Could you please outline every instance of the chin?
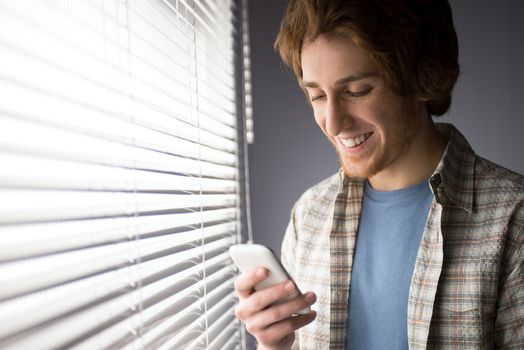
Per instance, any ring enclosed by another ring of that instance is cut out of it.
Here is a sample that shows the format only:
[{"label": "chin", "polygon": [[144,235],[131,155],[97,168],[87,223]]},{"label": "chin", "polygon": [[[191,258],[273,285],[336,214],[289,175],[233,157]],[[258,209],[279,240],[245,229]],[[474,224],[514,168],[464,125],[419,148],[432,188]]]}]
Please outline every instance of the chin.
[{"label": "chin", "polygon": [[353,159],[342,156],[340,152],[337,149],[338,158],[345,175],[352,178],[368,179],[374,176],[383,170],[394,161],[394,159],[390,159],[382,152],[367,152]]},{"label": "chin", "polygon": [[354,178],[366,179],[373,176],[374,174],[367,168],[348,166],[346,164],[342,163],[342,169],[345,175],[349,177]]},{"label": "chin", "polygon": [[374,154],[357,155],[350,157],[343,155],[341,151],[335,146],[340,165],[345,175],[351,178],[367,179],[375,175],[378,171],[378,163]]}]

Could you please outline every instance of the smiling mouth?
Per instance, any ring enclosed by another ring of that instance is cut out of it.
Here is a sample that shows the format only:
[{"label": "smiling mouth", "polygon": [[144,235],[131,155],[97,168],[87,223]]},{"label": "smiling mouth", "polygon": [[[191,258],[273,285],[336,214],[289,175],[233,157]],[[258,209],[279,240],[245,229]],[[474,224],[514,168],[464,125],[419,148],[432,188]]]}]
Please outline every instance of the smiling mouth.
[{"label": "smiling mouth", "polygon": [[358,136],[354,138],[341,138],[339,137],[340,142],[347,148],[355,148],[362,144],[365,141],[372,135],[372,132],[369,132]]}]

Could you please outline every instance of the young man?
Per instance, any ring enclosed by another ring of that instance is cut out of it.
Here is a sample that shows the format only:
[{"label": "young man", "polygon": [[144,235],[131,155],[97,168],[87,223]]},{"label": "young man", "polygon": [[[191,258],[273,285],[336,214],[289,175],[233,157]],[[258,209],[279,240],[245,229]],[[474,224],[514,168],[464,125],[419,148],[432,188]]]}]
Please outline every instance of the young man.
[{"label": "young man", "polygon": [[[255,293],[252,287],[268,275],[262,268],[242,274],[235,282],[239,301],[236,313],[259,342],[260,349],[452,349],[524,349],[524,178],[476,155],[459,131],[449,124],[435,124],[431,117],[443,115],[449,108],[452,90],[459,73],[457,40],[447,0],[290,0],[276,44],[285,63],[292,67],[312,107],[317,124],[336,149],[341,163],[341,171],[305,192],[295,205],[282,247],[282,260],[302,290],[314,291],[282,304],[271,305],[295,289],[290,281]],[[316,312],[301,316],[295,313],[316,301]]]}]

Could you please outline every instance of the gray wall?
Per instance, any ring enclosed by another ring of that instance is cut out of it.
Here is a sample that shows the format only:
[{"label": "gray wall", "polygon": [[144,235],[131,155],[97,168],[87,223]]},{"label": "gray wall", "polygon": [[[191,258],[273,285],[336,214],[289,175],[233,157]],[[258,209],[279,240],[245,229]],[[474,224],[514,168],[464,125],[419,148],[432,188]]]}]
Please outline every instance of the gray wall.
[{"label": "gray wall", "polygon": [[[338,162],[334,151],[315,124],[309,107],[292,74],[285,68],[272,48],[286,2],[281,0],[251,0],[249,4],[252,59],[253,98],[255,126],[255,142],[249,149],[251,180],[251,192],[253,227],[255,242],[268,245],[279,254],[281,240],[288,221],[291,207],[304,190],[338,170]],[[439,120],[454,123],[465,135],[478,154],[524,175],[524,117],[524,22],[518,20],[524,13],[524,2],[519,0],[491,0],[475,1],[453,0],[452,4],[455,23],[460,45],[460,58],[462,73],[454,92],[454,100],[450,113]]]}]

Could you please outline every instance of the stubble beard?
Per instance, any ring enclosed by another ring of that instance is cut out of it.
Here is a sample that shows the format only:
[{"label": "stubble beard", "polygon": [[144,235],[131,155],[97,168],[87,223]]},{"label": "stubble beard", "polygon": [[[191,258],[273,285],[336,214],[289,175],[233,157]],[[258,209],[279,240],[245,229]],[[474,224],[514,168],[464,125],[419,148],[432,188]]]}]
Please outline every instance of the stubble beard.
[{"label": "stubble beard", "polygon": [[[335,148],[340,164],[345,175],[351,178],[368,179],[374,176],[388,167],[406,153],[416,136],[419,129],[420,123],[409,118],[398,118],[396,123],[392,123],[389,127],[395,131],[389,135],[388,139],[391,141],[387,144],[380,144],[378,148],[370,154],[355,155],[349,159],[350,157],[343,155],[334,142],[331,142]],[[367,165],[363,165],[362,162],[367,162]],[[352,166],[353,162],[357,166]]]},{"label": "stubble beard", "polygon": [[[342,155],[340,151],[336,148],[337,155],[342,169],[345,175],[351,178],[363,179],[367,179],[373,176],[382,170],[387,167],[388,163],[383,158],[378,160],[368,159],[364,156],[356,156],[351,159],[347,156]],[[365,161],[370,165],[358,165]],[[370,156],[374,159],[374,154]],[[381,149],[381,153],[383,152]]]}]

